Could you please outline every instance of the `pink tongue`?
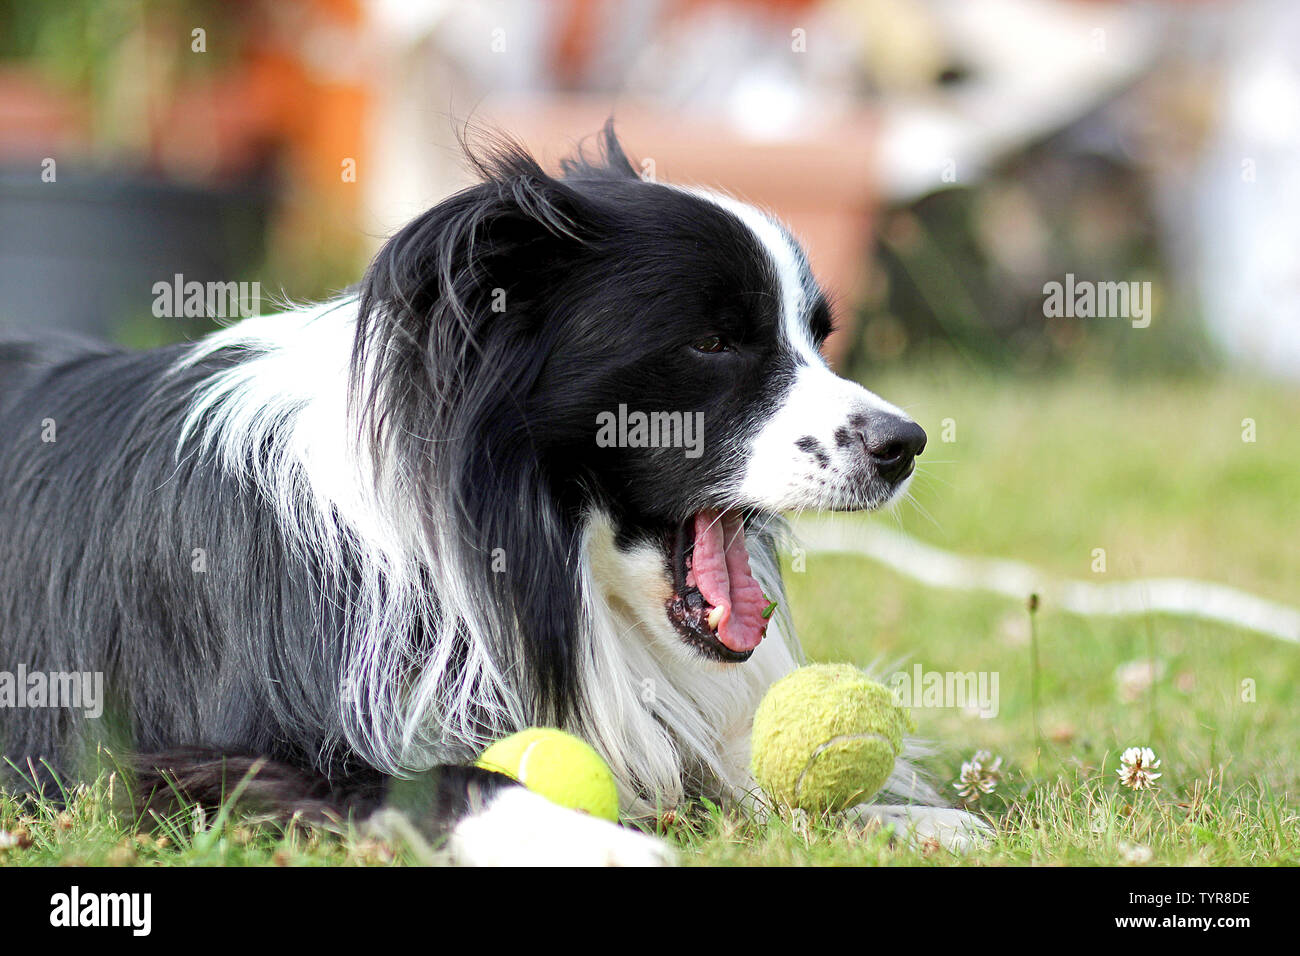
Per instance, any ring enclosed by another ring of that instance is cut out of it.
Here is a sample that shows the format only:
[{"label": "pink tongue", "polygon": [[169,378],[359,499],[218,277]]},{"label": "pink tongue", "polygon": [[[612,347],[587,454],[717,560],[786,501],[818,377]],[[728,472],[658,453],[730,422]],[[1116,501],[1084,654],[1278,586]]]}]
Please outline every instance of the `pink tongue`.
[{"label": "pink tongue", "polygon": [[751,574],[742,518],[738,513],[702,511],[695,516],[695,540],[692,563],[686,579],[687,584],[696,586],[709,605],[723,609],[716,633],[722,644],[731,650],[742,653],[754,649],[762,641],[767,622],[762,615],[768,603],[761,587]]}]

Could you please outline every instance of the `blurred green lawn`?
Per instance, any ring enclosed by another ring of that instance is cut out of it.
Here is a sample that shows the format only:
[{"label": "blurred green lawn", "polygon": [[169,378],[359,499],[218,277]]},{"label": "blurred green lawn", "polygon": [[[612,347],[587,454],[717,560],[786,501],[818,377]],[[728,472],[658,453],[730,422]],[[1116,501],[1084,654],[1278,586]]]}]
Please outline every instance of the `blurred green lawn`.
[{"label": "blurred green lawn", "polygon": [[[1023,603],[997,596],[922,587],[864,558],[807,554],[805,572],[789,574],[792,609],[810,659],[920,665],[927,671],[998,672],[1001,710],[992,720],[951,710],[915,710],[920,734],[937,743],[929,765],[950,799],[962,761],[981,748],[1005,757],[1006,785],[984,806],[1008,826],[985,861],[1122,863],[1122,845],[1151,847],[1155,862],[1300,862],[1300,723],[1297,719],[1300,646],[1250,632],[1177,617],[1085,618],[1043,606],[1038,615],[1040,749],[1034,738],[1028,613]],[[1266,384],[1223,380],[1121,384],[1098,375],[1024,381],[989,378],[950,368],[887,375],[866,384],[916,417],[932,435],[909,502],[892,514],[841,519],[884,522],[954,552],[1027,561],[1057,575],[1099,582],[1143,576],[1192,576],[1229,584],[1297,606],[1300,596],[1300,392]],[[1121,792],[1116,780],[1119,752],[1133,745],[1151,746],[1162,760],[1160,789],[1153,794]],[[1154,656],[1162,676],[1134,700],[1122,696],[1116,669]],[[1107,573],[1092,573],[1093,548],[1106,548]],[[1256,442],[1242,442],[1242,419],[1254,419]],[[1255,702],[1242,701],[1245,680],[1254,680]],[[955,441],[942,441],[945,418],[955,429]]]},{"label": "blurred green lawn", "polygon": [[[789,574],[793,615],[811,660],[921,664],[926,670],[999,673],[1000,713],[990,720],[951,710],[916,710],[919,732],[936,743],[927,767],[950,799],[961,762],[979,748],[1004,757],[1005,781],[978,806],[999,828],[991,847],[964,860],[850,830],[836,821],[773,819],[761,824],[738,812],[708,809],[667,826],[686,862],[707,864],[1122,863],[1148,859],[1155,864],[1300,863],[1300,732],[1294,688],[1300,684],[1300,646],[1231,628],[1172,617],[1084,618],[1043,606],[1037,624],[1040,743],[1035,740],[1028,619],[1023,603],[995,596],[924,588],[862,558],[808,554],[804,572]],[[1224,380],[1131,383],[1082,374],[1024,381],[942,368],[886,374],[868,385],[915,416],[932,435],[909,503],[890,514],[841,520],[887,522],[956,553],[1025,560],[1061,576],[1101,581],[1156,575],[1199,576],[1300,605],[1300,392],[1262,383]],[[51,812],[22,823],[34,845],[0,851],[0,862],[255,863],[313,864],[401,862],[404,852],[363,838],[249,829],[235,822],[178,827],[162,846],[137,842],[108,814],[102,786],[80,799],[61,817]],[[1117,784],[1118,754],[1129,745],[1151,746],[1163,762],[1158,791],[1131,794]],[[1125,699],[1116,669],[1150,655],[1162,673],[1147,690]],[[19,827],[17,807],[0,800],[0,830]],[[1106,548],[1108,573],[1092,574],[1092,549]],[[1242,442],[1242,419],[1256,422],[1256,442]],[[1245,680],[1255,681],[1255,701],[1241,700]],[[956,441],[943,442],[944,419],[952,419]]]}]

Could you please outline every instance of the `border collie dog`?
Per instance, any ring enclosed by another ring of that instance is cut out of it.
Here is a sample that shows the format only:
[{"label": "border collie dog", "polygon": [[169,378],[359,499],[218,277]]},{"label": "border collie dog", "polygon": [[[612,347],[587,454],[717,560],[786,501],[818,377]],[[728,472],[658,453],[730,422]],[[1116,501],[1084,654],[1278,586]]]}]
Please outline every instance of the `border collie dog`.
[{"label": "border collie dog", "polygon": [[[903,494],[926,434],[897,408],[829,371],[818,349],[831,330],[831,311],[797,242],[771,217],[726,195],[641,181],[607,125],[596,155],[567,160],[557,178],[508,141],[472,159],[482,181],[425,212],[386,243],[355,290],[332,302],[244,320],[193,344],[141,352],[81,346],[0,343],[0,671],[102,674],[108,705],[100,720],[66,707],[0,707],[0,743],[10,787],[54,794],[112,727],[135,758],[138,785],[213,801],[244,779],[246,797],[293,811],[369,814],[389,801],[398,778],[431,779],[425,819],[462,862],[660,862],[669,857],[657,839],[557,807],[471,762],[487,742],[530,725],[562,726],[590,742],[612,766],[628,816],[646,816],[695,797],[737,800],[750,792],[748,741],[752,715],[766,688],[800,660],[784,605],[775,548],[781,511],[875,509]],[[904,804],[858,812],[957,845],[971,833],[974,819],[939,803],[904,760],[889,784]]]}]

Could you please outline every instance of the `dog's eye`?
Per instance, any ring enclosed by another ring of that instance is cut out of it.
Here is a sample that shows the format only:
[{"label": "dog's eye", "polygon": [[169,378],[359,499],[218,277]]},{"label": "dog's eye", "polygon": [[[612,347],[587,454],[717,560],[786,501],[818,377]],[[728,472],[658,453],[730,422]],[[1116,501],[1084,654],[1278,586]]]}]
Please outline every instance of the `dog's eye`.
[{"label": "dog's eye", "polygon": [[704,353],[713,354],[730,350],[730,344],[723,337],[716,335],[710,335],[697,340],[691,344],[691,347],[697,351]]}]

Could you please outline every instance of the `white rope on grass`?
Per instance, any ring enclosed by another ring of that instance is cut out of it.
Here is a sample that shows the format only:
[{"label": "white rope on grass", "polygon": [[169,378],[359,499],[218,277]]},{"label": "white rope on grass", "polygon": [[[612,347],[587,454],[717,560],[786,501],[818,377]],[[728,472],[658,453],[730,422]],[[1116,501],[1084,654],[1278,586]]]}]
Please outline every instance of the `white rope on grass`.
[{"label": "white rope on grass", "polygon": [[1081,615],[1120,616],[1163,613],[1206,619],[1265,634],[1294,643],[1300,643],[1300,610],[1235,588],[1196,579],[1178,578],[1143,578],[1105,584],[1053,579],[1037,568],[1018,561],[963,556],[929,545],[898,531],[858,522],[805,517],[794,521],[794,531],[800,546],[810,553],[845,553],[868,557],[920,583],[939,588],[991,592],[1022,600],[1034,592],[1051,605]]}]

